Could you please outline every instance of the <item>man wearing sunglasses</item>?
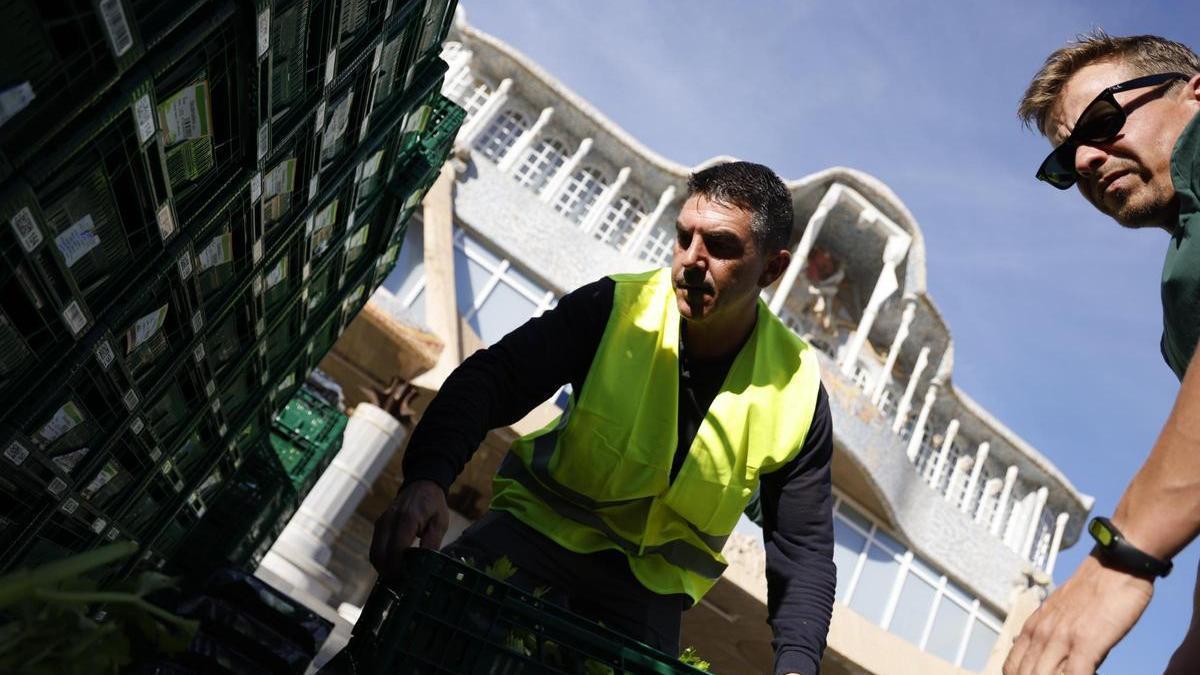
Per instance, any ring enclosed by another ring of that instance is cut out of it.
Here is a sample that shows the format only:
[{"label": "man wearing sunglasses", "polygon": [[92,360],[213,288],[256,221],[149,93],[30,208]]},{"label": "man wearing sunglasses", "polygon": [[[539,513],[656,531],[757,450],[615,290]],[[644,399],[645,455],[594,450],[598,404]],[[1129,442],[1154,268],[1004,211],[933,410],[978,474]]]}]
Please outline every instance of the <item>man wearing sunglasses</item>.
[{"label": "man wearing sunglasses", "polygon": [[[1200,58],[1187,46],[1154,36],[1112,37],[1096,30],[1050,55],[1028,88],[1019,110],[1020,116],[1046,136],[1055,148],[1038,169],[1036,177],[1063,191],[1074,185],[1091,204],[1126,228],[1158,227],[1169,233],[1162,283],[1163,320],[1162,354],[1182,383],[1169,419],[1141,469],[1128,486],[1111,518],[1095,518],[1087,529],[1097,542],[1094,550],[1061,588],[1054,592],[1024,626],[1003,668],[1006,675],[1094,673],[1111,648],[1135,625],[1151,599],[1154,579],[1171,571],[1170,559],[1200,533],[1200,366],[1193,357],[1200,335],[1200,114]],[[1198,586],[1191,628],[1168,664],[1168,673],[1200,673],[1200,590]]]}]

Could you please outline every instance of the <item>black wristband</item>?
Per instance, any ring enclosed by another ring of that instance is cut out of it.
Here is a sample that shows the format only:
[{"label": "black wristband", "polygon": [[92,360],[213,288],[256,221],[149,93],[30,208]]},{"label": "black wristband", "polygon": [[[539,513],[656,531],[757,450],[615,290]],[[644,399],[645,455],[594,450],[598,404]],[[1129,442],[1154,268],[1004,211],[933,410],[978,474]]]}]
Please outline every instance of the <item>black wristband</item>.
[{"label": "black wristband", "polygon": [[1121,533],[1108,518],[1096,517],[1089,523],[1088,532],[1097,542],[1092,553],[1110,566],[1128,573],[1145,577],[1165,577],[1171,572],[1173,565],[1170,561],[1161,560],[1139,549],[1127,541]]}]

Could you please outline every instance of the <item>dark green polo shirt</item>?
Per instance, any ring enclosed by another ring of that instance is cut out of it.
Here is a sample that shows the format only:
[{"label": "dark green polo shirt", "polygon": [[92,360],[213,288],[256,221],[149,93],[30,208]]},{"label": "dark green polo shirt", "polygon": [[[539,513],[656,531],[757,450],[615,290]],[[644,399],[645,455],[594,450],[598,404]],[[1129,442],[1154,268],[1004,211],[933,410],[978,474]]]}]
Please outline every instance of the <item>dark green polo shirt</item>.
[{"label": "dark green polo shirt", "polygon": [[1200,339],[1200,113],[1189,122],[1178,140],[1172,155],[1172,178],[1179,201],[1179,233],[1171,239],[1164,262],[1161,291],[1163,310],[1163,334],[1160,347],[1165,360],[1181,381]]}]

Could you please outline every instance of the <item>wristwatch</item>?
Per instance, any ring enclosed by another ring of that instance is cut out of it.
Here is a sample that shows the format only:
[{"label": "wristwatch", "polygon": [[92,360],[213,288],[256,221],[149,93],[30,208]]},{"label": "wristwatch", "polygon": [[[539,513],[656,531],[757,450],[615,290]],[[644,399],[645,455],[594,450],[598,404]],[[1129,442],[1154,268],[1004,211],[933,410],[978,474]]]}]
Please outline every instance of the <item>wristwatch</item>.
[{"label": "wristwatch", "polygon": [[1105,562],[1123,571],[1143,576],[1166,577],[1172,569],[1173,565],[1170,561],[1163,561],[1137,548],[1128,542],[1108,518],[1095,516],[1089,523],[1088,532],[1097,542],[1093,552]]}]

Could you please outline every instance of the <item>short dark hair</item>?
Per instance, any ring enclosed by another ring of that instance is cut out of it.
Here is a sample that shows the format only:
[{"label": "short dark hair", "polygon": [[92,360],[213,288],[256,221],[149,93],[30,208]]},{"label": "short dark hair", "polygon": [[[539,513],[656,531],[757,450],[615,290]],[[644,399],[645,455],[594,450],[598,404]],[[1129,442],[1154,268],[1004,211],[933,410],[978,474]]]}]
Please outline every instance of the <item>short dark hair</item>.
[{"label": "short dark hair", "polygon": [[[1112,36],[1097,28],[1079,36],[1072,42],[1050,54],[1029,85],[1019,105],[1018,114],[1026,126],[1035,126],[1043,135],[1047,135],[1050,116],[1067,81],[1085,66],[1103,62],[1114,62],[1126,65],[1134,76],[1143,76],[1169,72],[1179,72],[1189,76],[1200,72],[1200,59],[1195,52],[1183,44],[1153,35]],[[1174,88],[1178,82],[1167,89]]]},{"label": "short dark hair", "polygon": [[690,176],[687,184],[688,196],[701,195],[720,203],[740,208],[751,213],[751,228],[757,243],[764,252],[787,248],[792,235],[794,214],[791,195],[781,179],[768,167],[754,163],[738,161],[718,164],[694,173]]}]

